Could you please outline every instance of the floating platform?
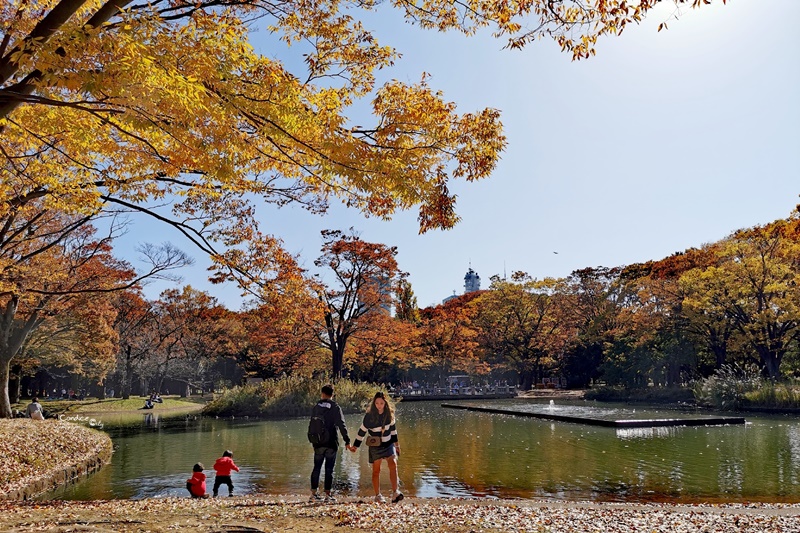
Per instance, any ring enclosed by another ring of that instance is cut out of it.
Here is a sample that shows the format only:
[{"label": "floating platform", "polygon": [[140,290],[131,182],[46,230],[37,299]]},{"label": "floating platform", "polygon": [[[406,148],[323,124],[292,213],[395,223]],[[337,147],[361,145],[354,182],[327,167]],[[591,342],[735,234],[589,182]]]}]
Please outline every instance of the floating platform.
[{"label": "floating platform", "polygon": [[398,401],[406,402],[415,401],[432,401],[455,400],[459,401],[466,400],[485,400],[508,399],[516,398],[516,393],[497,393],[493,394],[479,394],[469,395],[465,394],[461,395],[455,394],[431,394],[401,395],[395,398]]},{"label": "floating platform", "polygon": [[722,417],[659,419],[633,419],[615,420],[563,415],[552,413],[537,413],[513,410],[443,403],[441,407],[456,409],[526,417],[546,420],[616,428],[640,428],[663,427],[741,425],[745,424],[745,419],[741,417]]}]

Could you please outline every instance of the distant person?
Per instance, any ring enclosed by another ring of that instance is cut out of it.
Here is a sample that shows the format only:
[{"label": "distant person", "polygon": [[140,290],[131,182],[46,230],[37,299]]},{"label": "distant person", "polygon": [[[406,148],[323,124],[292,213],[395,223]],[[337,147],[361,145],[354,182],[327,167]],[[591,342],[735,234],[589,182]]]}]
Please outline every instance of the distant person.
[{"label": "distant person", "polygon": [[344,421],[344,417],[340,406],[333,400],[334,388],[332,384],[326,384],[321,389],[321,398],[312,409],[311,419],[309,423],[308,438],[314,449],[314,464],[311,475],[311,494],[309,502],[322,501],[323,497],[318,493],[320,475],[324,463],[325,471],[324,484],[325,502],[332,503],[335,499],[332,494],[333,472],[337,456],[339,443],[337,433],[337,427],[341,434],[347,449],[350,449],[350,439]]},{"label": "distant person", "polygon": [[354,453],[364,439],[369,449],[368,461],[372,466],[372,483],[375,495],[374,500],[381,503],[386,502],[380,491],[380,468],[382,460],[386,459],[389,469],[389,475],[393,493],[391,497],[392,504],[402,500],[405,496],[398,490],[397,458],[400,454],[400,449],[397,438],[396,425],[391,406],[382,391],[378,391],[375,395],[364,418],[353,445],[350,449]]},{"label": "distant person", "polygon": [[216,471],[213,489],[213,496],[217,498],[219,487],[224,484],[228,487],[229,496],[233,496],[233,492],[234,486],[232,482],[231,475],[232,470],[239,472],[239,467],[234,462],[232,458],[232,451],[228,450],[225,450],[220,458],[215,463],[212,468]]},{"label": "distant person", "polygon": [[37,420],[44,420],[43,409],[41,405],[38,401],[38,397],[33,397],[31,402],[26,408],[26,417]]},{"label": "distant person", "polygon": [[142,409],[153,409],[154,407],[154,405],[151,399],[149,398],[147,398],[143,407],[139,408]]},{"label": "distant person", "polygon": [[186,487],[192,498],[207,498],[209,497],[206,491],[206,475],[203,473],[204,467],[202,463],[196,463],[193,468],[193,474],[191,478],[187,480]]}]

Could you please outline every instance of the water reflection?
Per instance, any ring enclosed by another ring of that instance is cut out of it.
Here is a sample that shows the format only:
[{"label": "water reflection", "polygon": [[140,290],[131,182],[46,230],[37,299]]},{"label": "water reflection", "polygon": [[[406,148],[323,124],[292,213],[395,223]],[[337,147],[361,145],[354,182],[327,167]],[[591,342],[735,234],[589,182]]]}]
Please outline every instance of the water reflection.
[{"label": "water reflection", "polygon": [[639,439],[662,438],[674,437],[680,428],[676,427],[650,427],[646,428],[619,428],[615,429],[617,438],[622,439]]},{"label": "water reflection", "polygon": [[[786,418],[753,417],[748,426],[611,429],[441,408],[437,403],[421,402],[398,405],[398,432],[404,453],[399,461],[400,480],[407,495],[426,497],[538,497],[625,501],[658,500],[687,501],[710,500],[736,501],[757,500],[800,501],[800,421]],[[313,452],[305,437],[306,419],[271,421],[207,419],[194,417],[165,418],[149,413],[127,423],[105,420],[105,430],[113,436],[115,449],[112,464],[85,481],[59,491],[55,497],[83,499],[185,496],[184,484],[195,461],[211,465],[224,449],[232,449],[241,472],[233,474],[236,493],[307,493]],[[336,490],[347,495],[371,494],[371,473],[364,448],[357,454],[341,451],[335,468]],[[513,401],[496,403],[501,408],[551,408]],[[362,415],[348,415],[345,420],[352,433],[359,426]],[[664,414],[637,409],[637,415],[656,417]],[[389,487],[387,469],[383,469],[382,486]],[[214,472],[206,470],[210,483]]]}]

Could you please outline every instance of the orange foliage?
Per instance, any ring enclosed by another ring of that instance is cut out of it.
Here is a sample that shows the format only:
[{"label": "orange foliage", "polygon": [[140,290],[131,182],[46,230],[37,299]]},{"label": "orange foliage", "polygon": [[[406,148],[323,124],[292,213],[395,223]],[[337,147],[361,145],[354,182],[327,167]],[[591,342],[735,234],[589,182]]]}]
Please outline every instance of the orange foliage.
[{"label": "orange foliage", "polygon": [[483,291],[475,291],[452,299],[441,305],[422,309],[413,348],[414,357],[412,361],[415,367],[437,369],[442,377],[454,371],[460,371],[475,374],[484,373],[489,369],[480,358],[478,334],[473,323],[476,316],[477,308],[471,304]]}]

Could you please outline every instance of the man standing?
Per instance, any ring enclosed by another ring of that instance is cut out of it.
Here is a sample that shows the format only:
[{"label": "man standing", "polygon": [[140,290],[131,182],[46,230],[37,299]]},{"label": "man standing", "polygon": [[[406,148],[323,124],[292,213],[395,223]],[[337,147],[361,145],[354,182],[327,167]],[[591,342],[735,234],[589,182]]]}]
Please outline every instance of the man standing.
[{"label": "man standing", "polygon": [[341,433],[346,447],[350,451],[350,439],[347,432],[341,407],[333,400],[334,390],[333,385],[327,384],[321,388],[321,398],[313,408],[309,426],[308,437],[314,448],[314,467],[311,474],[311,489],[312,493],[309,501],[314,502],[322,501],[323,497],[318,492],[319,480],[323,463],[325,467],[324,489],[325,495],[324,501],[330,503],[336,501],[331,494],[333,479],[333,472],[339,447],[337,427]]}]

